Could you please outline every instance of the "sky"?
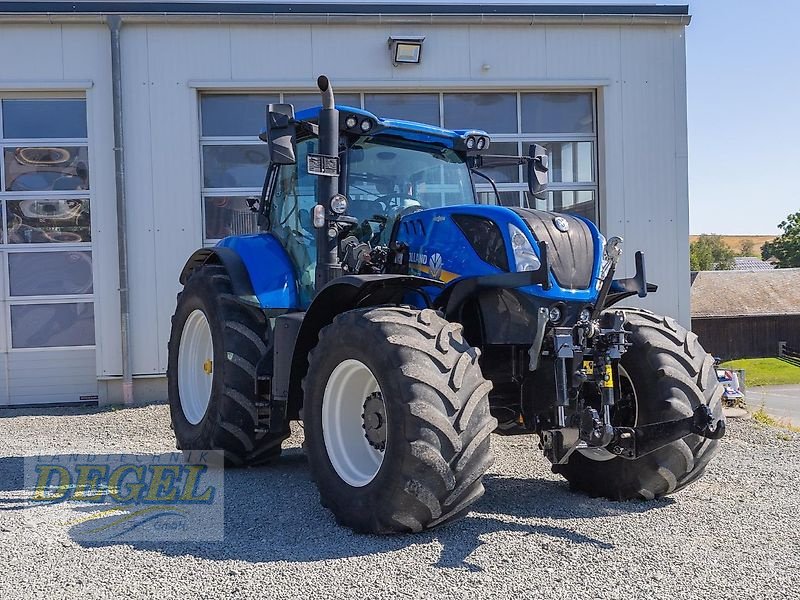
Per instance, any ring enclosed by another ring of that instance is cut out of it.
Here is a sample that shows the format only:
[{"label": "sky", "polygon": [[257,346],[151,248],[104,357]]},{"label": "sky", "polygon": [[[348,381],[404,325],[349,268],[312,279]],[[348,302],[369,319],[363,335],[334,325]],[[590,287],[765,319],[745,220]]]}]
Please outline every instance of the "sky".
[{"label": "sky", "polygon": [[687,30],[687,71],[689,152],[690,232],[728,234],[777,234],[779,222],[789,214],[800,210],[800,26],[800,2],[793,0],[697,0],[689,3],[692,20]]}]

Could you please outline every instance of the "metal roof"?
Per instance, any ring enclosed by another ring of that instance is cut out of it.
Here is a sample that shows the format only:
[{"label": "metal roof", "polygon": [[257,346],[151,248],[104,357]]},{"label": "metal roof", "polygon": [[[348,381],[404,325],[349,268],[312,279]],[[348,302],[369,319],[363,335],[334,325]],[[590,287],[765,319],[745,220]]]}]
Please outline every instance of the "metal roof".
[{"label": "metal roof", "polygon": [[734,270],[755,271],[774,270],[774,265],[757,257],[734,257]]},{"label": "metal roof", "polygon": [[60,0],[28,0],[24,1],[0,1],[0,22],[102,22],[110,15],[121,15],[126,21],[155,22],[200,22],[337,23],[352,23],[364,25],[401,23],[448,24],[544,24],[549,23],[568,24],[689,25],[690,19],[688,5],[663,4],[542,4],[509,0],[494,2],[490,0],[453,2],[448,0],[407,2],[367,1],[268,2],[212,0],[170,1],[93,0],[72,2]]},{"label": "metal roof", "polygon": [[96,0],[73,2],[61,0],[30,0],[26,1],[0,1],[0,13],[111,13],[252,14],[279,13],[310,14],[322,13],[329,14],[494,14],[585,15],[689,15],[688,5],[629,4],[540,4],[533,2],[510,2],[506,3],[484,2],[349,2],[242,2],[213,0],[160,2],[154,1]]}]

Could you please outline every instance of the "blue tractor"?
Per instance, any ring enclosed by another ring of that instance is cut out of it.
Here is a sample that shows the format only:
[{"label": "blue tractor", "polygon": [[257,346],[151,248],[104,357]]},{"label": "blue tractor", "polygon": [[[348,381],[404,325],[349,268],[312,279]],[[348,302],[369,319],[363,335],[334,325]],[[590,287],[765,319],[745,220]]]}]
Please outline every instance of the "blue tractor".
[{"label": "blue tractor", "polygon": [[623,240],[603,237],[593,223],[578,216],[479,202],[472,179],[490,180],[480,169],[498,165],[524,165],[531,197],[540,197],[546,188],[548,156],[535,144],[529,157],[492,156],[489,135],[479,130],[451,131],[417,123],[380,118],[360,109],[335,105],[331,84],[323,75],[318,81],[323,105],[294,114],[292,105],[269,105],[263,140],[269,144],[270,159],[261,196],[250,200],[263,233],[230,237],[194,253],[184,267],[169,345],[169,395],[172,424],[180,450],[219,449],[230,465],[255,465],[278,458],[292,420],[302,420],[307,458],[322,501],[340,523],[360,532],[387,533],[425,530],[464,515],[484,491],[482,477],[493,462],[489,434],[536,434],[543,454],[576,491],[617,499],[650,499],[675,492],[701,476],[725,430],[714,363],[693,334],[671,319],[638,309],[610,308],[622,299],[656,290],[646,282],[644,256],[637,252],[635,277],[613,279]]}]

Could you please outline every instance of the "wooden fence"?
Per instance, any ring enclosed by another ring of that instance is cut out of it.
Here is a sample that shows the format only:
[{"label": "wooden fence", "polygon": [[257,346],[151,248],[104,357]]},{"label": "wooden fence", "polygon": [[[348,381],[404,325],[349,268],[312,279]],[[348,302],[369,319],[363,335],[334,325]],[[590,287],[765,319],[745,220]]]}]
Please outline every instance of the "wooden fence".
[{"label": "wooden fence", "polygon": [[779,355],[779,342],[786,342],[790,348],[800,348],[800,314],[794,315],[692,318],[692,329],[699,337],[705,349],[713,355],[727,360],[739,358],[770,357]]}]

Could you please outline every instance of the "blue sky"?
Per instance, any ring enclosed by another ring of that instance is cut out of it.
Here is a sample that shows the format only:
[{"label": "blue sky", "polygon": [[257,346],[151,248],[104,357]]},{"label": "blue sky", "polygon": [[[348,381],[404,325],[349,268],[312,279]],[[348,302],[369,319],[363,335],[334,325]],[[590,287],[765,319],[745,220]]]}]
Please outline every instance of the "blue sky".
[{"label": "blue sky", "polygon": [[687,78],[688,82],[690,233],[753,234],[779,233],[777,224],[790,213],[800,210],[800,34],[797,19],[800,14],[800,3],[793,0],[697,0],[689,4],[693,19],[687,30]]}]

